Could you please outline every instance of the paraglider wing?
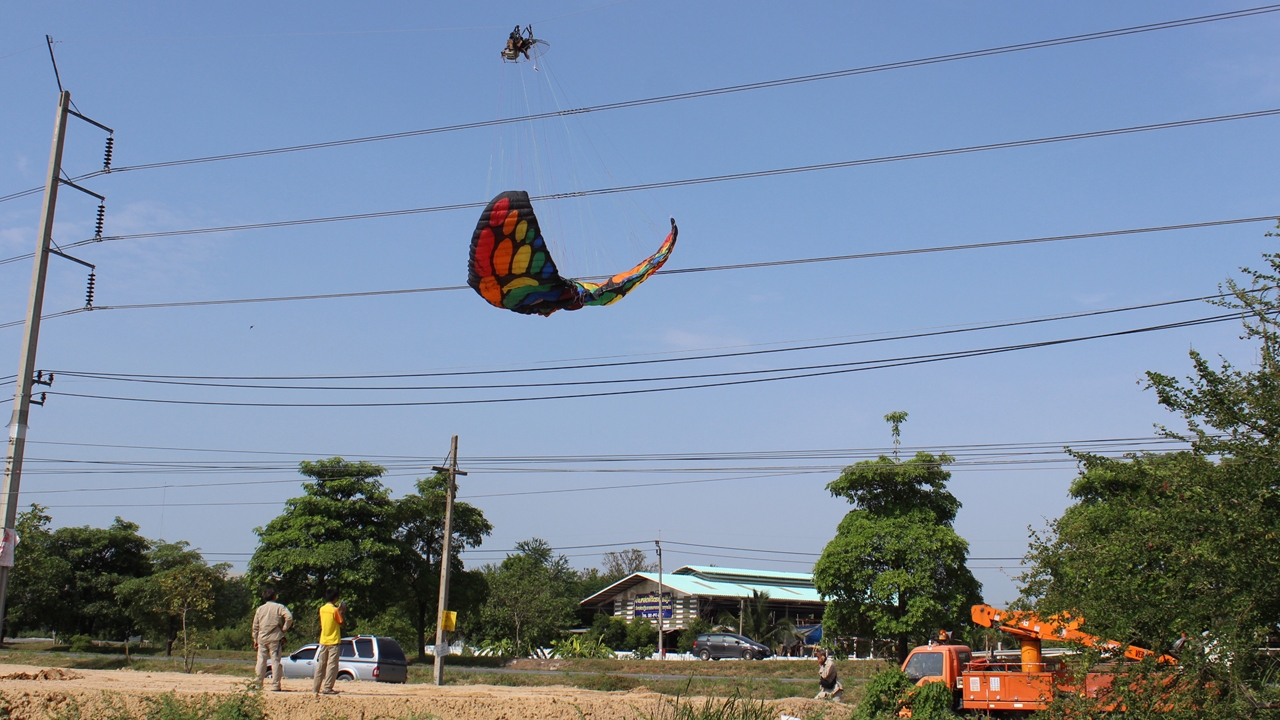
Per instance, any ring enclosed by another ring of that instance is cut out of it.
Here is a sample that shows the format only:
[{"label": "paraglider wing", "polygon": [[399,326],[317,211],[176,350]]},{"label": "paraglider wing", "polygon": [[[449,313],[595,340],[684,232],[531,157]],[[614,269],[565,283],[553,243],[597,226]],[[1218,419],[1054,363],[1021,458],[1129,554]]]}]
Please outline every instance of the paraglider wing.
[{"label": "paraglider wing", "polygon": [[656,253],[626,272],[620,273],[611,277],[604,283],[598,284],[581,281],[571,281],[579,286],[587,297],[583,303],[587,305],[608,305],[614,303],[652,275],[667,261],[676,242],[678,229],[673,218],[671,224],[671,231]]},{"label": "paraglider wing", "polygon": [[527,193],[523,191],[507,191],[495,197],[484,210],[472,238],[468,267],[468,284],[490,304],[524,314],[549,315],[557,310],[576,310],[586,305],[606,305],[614,303],[658,270],[668,258],[675,244],[678,230],[673,219],[671,232],[656,253],[627,272],[615,275],[601,284],[561,277],[547,248]]}]

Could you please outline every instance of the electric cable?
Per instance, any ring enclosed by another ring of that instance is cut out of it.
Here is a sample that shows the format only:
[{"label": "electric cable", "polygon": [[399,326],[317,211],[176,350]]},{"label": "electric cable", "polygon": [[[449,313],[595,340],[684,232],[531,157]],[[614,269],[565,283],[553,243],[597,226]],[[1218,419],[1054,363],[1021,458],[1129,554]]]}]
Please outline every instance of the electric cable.
[{"label": "electric cable", "polygon": [[[667,270],[660,271],[656,274],[678,274],[771,267],[825,262],[857,260],[953,251],[991,248],[1170,231],[1276,221],[1272,215],[1178,224],[1008,240],[863,253],[856,254]],[[423,288],[234,299],[133,304],[95,307],[91,310],[127,310],[173,308],[327,299],[338,299],[466,290],[469,286],[443,286]],[[70,310],[43,316],[41,320],[87,312],[91,308],[77,308]],[[25,319],[1,324],[0,329],[24,325]]]},{"label": "electric cable", "polygon": [[[1059,143],[1270,117],[1280,115],[1280,108],[1052,136],[857,159],[644,183],[534,196],[531,201],[554,201],[754,179],[881,164]],[[99,242],[184,236],[288,227],[394,217],[487,207],[488,200],[392,210],[253,223],[96,237],[67,244],[64,248],[69,249]]]},{"label": "electric cable", "polygon": [[[1238,319],[1238,313],[1221,315],[1139,328],[1068,338],[1004,346],[866,361],[830,364],[797,369],[802,371],[794,374],[662,387],[537,396],[384,402],[305,403],[195,400],[102,395],[49,391],[48,395],[101,400],[160,404],[231,407],[333,408],[370,407],[410,407],[508,403],[634,395],[753,384],[818,377],[931,363],[1062,345],[1092,340],[1128,336],[1150,332],[1198,326]],[[707,377],[741,375],[750,371],[707,374]],[[790,372],[784,369],[760,372]]]},{"label": "electric cable", "polygon": [[[615,460],[628,461],[641,460],[758,459],[762,457],[813,458],[845,457],[851,454],[866,454],[872,456],[891,453],[894,447],[865,447],[856,448],[812,449],[776,451],[672,453],[647,453],[623,455],[533,456],[464,456],[466,465],[476,462],[515,462],[548,461],[558,462]],[[99,443],[28,440],[27,444],[118,449],[157,450],[165,451],[298,456],[313,458],[333,453],[329,451],[313,452],[274,451]],[[1161,436],[1105,438],[1001,443],[971,443],[950,446],[953,451],[1017,449],[1108,444],[1107,445],[1171,441]],[[357,456],[369,459],[418,460],[435,462],[438,458],[422,456],[384,455],[364,453],[336,453],[343,456]],[[902,452],[929,450],[932,446],[916,446],[904,445],[897,448]]]},{"label": "electric cable", "polygon": [[[333,376],[197,376],[94,372],[56,369],[49,371],[57,375],[95,380],[186,386],[252,389],[325,390],[397,390],[502,389],[517,387],[541,387],[596,384],[621,381],[577,381],[558,383],[518,383],[475,385],[415,386],[341,386],[271,385],[251,384],[246,381],[273,381],[326,379],[343,380],[371,380],[428,377],[449,377],[561,371],[623,367],[765,355],[853,346],[950,335],[1039,324],[1128,312],[1211,300],[1228,296],[1229,292],[1214,295],[1135,305],[957,328],[798,346],[652,359],[489,370],[464,370],[411,373],[388,373]],[[660,379],[687,379],[701,376],[668,376]],[[752,372],[779,372],[783,369],[749,371]],[[655,378],[643,378],[625,382],[650,381]],[[788,368],[787,371],[813,368]]]},{"label": "electric cable", "polygon": [[[1280,5],[1266,5],[1252,8],[1049,39],[826,72],[720,87],[520,116],[330,141],[142,164],[113,168],[112,173],[162,168],[265,156],[414,137],[525,122],[715,96],[930,65],[1106,39],[1272,13],[1280,9]],[[37,187],[0,197],[0,203],[40,192],[43,188]],[[75,180],[89,179],[106,173],[100,171],[78,176]]]}]

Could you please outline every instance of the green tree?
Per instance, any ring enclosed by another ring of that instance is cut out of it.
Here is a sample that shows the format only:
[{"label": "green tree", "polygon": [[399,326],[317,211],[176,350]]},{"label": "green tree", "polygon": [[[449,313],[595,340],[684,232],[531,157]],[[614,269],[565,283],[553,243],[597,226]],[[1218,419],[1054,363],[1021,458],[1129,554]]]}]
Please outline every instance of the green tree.
[{"label": "green tree", "polygon": [[657,572],[657,564],[649,562],[646,552],[638,548],[630,548],[625,550],[606,552],[602,557],[602,566],[598,574],[606,582],[606,586],[637,572]]},{"label": "green tree", "polygon": [[[185,637],[184,646],[191,645],[189,634],[183,635],[185,619],[188,630],[238,622],[248,610],[241,593],[228,589],[244,583],[227,578],[228,564],[221,564],[210,567],[201,554],[184,541],[173,543],[158,541],[149,548],[147,555],[152,571],[147,575],[123,581],[114,588],[117,600],[136,627],[152,638],[163,638],[166,655],[171,655],[174,643],[181,637]],[[174,594],[184,582],[194,582],[196,577],[208,582],[207,607],[196,608],[204,603],[174,605]]]},{"label": "green tree", "polygon": [[777,618],[776,613],[769,608],[770,594],[766,591],[753,590],[751,598],[742,600],[739,614],[725,613],[717,620],[720,625],[733,628],[736,632],[741,626],[741,634],[772,648],[776,648],[794,637],[795,623],[788,618]]},{"label": "green tree", "polygon": [[226,566],[210,567],[201,562],[182,565],[156,575],[156,583],[169,614],[179,618],[185,671],[189,673],[193,670],[196,646],[191,636],[196,624],[212,619],[212,611],[216,596],[215,587],[225,574]]},{"label": "green tree", "polygon": [[[900,661],[905,659],[912,640],[923,641],[939,628],[960,626],[967,622],[970,605],[981,601],[980,586],[965,564],[969,545],[951,527],[961,503],[945,488],[951,474],[944,469],[953,458],[920,452],[907,461],[884,456],[850,466],[827,487],[833,495],[845,498],[855,506],[841,521],[835,538],[827,545],[814,570],[815,586],[829,601],[823,620],[825,636],[857,635],[895,638]],[[906,413],[892,413],[886,417],[895,431],[905,419]]]},{"label": "green tree", "polygon": [[138,533],[138,526],[119,518],[108,528],[64,527],[49,532],[50,518],[36,505],[18,523],[21,541],[16,550],[11,589],[15,607],[10,611],[15,627],[44,628],[61,634],[108,638],[122,638],[132,629],[132,621],[115,597],[115,587],[126,580],[151,574],[147,552],[150,542]]},{"label": "green tree", "polygon": [[1033,568],[1023,577],[1024,593],[1043,614],[1067,611],[1084,618],[1089,632],[1166,651],[1181,633],[1252,634],[1280,619],[1280,519],[1273,492],[1258,486],[1256,472],[1233,462],[1217,464],[1192,451],[1116,459],[1080,454],[1083,472],[1069,490],[1075,502],[1042,534],[1034,534],[1028,558]]},{"label": "green tree", "polygon": [[352,618],[372,618],[402,598],[401,583],[394,575],[402,566],[402,544],[397,540],[398,510],[388,491],[378,479],[386,472],[383,467],[368,462],[348,462],[340,457],[300,464],[300,474],[315,480],[303,484],[304,495],[288,500],[282,513],[264,527],[254,529],[261,541],[248,566],[251,584],[273,584],[287,603],[318,603],[327,587],[338,587],[348,602]]},{"label": "green tree", "polygon": [[1263,254],[1270,270],[1259,271],[1241,268],[1250,281],[1245,286],[1229,278],[1225,284],[1226,297],[1212,303],[1240,313],[1243,327],[1242,339],[1257,342],[1257,368],[1241,370],[1223,358],[1217,369],[1194,348],[1189,352],[1194,374],[1183,381],[1157,372],[1147,372],[1148,387],[1155,390],[1159,402],[1169,410],[1181,415],[1188,428],[1186,434],[1161,428],[1166,436],[1191,441],[1195,450],[1202,454],[1239,462],[1260,461],[1276,463],[1280,454],[1280,351],[1280,254]]},{"label": "green tree", "polygon": [[524,654],[533,648],[545,646],[567,629],[574,619],[577,601],[572,592],[576,575],[563,555],[556,555],[544,540],[534,538],[517,543],[517,552],[508,556],[499,564],[486,566],[485,571],[488,587],[488,597],[481,613],[483,632],[490,641],[510,641],[517,653]]},{"label": "green tree", "polygon": [[[1254,702],[1280,700],[1266,678],[1276,670],[1253,651],[1267,634],[1280,628],[1280,453],[1276,441],[1280,431],[1280,323],[1280,256],[1268,254],[1264,271],[1245,270],[1247,282],[1226,281],[1227,297],[1214,303],[1241,313],[1244,340],[1255,343],[1256,367],[1240,368],[1223,359],[1216,365],[1193,349],[1190,354],[1193,375],[1182,380],[1156,372],[1147,373],[1148,387],[1156,392],[1158,402],[1186,422],[1186,432],[1159,428],[1166,436],[1188,440],[1192,451],[1111,459],[1079,454],[1082,472],[1070,489],[1075,503],[1043,533],[1033,534],[1023,595],[1042,613],[1069,611],[1083,618],[1088,631],[1164,651],[1183,632],[1192,639],[1180,656],[1182,666],[1176,678],[1148,667],[1131,666],[1115,684],[1130,715],[1146,716],[1136,708],[1165,717],[1264,717]],[[1050,718],[1100,713],[1097,700],[1081,695],[1054,704]],[[1087,662],[1078,664],[1081,673],[1091,669]]]},{"label": "green tree", "polygon": [[601,613],[594,616],[589,635],[603,644],[613,649],[632,649],[626,646],[627,621],[621,617]]},{"label": "green tree", "polygon": [[24,630],[54,629],[71,611],[66,591],[72,585],[73,569],[67,558],[59,556],[54,550],[52,531],[48,528],[52,519],[40,505],[32,505],[28,511],[19,514],[15,527],[21,542],[15,550],[15,565],[11,571],[4,630],[12,635]]},{"label": "green tree", "polygon": [[[438,610],[440,567],[448,475],[439,474],[416,481],[417,492],[396,501],[398,527],[395,538],[402,544],[400,584],[406,592],[405,608],[414,624],[420,661],[426,658],[426,630],[434,624]],[[455,501],[452,518],[449,609],[459,612],[460,617],[477,609],[484,599],[484,576],[480,572],[466,572],[459,552],[464,548],[478,546],[492,531],[492,526],[479,509],[467,503]]]}]

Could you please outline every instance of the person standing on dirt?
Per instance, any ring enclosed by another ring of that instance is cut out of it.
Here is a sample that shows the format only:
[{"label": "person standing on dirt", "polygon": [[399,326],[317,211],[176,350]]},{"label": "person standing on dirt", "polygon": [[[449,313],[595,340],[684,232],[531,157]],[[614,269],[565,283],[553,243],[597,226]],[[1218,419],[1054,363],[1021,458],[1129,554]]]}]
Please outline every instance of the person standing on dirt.
[{"label": "person standing on dirt", "polygon": [[282,675],[281,664],[281,649],[286,634],[293,624],[293,617],[289,610],[277,601],[277,594],[273,588],[267,587],[262,590],[263,604],[256,610],[252,623],[252,636],[254,648],[257,652],[256,672],[259,686],[263,685],[269,662],[275,691],[280,691]]},{"label": "person standing on dirt", "polygon": [[333,688],[338,675],[341,637],[341,628],[345,622],[346,602],[337,603],[340,592],[335,588],[328,588],[324,594],[325,604],[319,609],[320,625],[319,645],[317,649],[313,691],[317,694],[335,695],[339,692]]},{"label": "person standing on dirt", "polygon": [[818,649],[816,655],[819,665],[819,676],[820,690],[815,699],[829,698],[841,703],[843,688],[839,681],[834,660],[824,649]]}]

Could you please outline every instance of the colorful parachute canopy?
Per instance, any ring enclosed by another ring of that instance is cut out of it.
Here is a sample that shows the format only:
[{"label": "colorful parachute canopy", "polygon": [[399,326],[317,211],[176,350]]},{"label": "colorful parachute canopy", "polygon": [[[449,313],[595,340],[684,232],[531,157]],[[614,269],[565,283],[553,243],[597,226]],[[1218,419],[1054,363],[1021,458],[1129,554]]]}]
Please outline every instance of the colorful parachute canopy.
[{"label": "colorful parachute canopy", "polygon": [[656,253],[630,270],[613,276],[600,284],[561,277],[546,246],[527,193],[523,191],[509,191],[496,196],[482,213],[471,243],[468,284],[492,305],[524,314],[549,315],[558,310],[576,310],[586,305],[609,305],[620,299],[660,268],[667,260],[676,242],[678,230],[672,218],[671,231]]}]

